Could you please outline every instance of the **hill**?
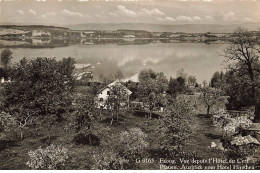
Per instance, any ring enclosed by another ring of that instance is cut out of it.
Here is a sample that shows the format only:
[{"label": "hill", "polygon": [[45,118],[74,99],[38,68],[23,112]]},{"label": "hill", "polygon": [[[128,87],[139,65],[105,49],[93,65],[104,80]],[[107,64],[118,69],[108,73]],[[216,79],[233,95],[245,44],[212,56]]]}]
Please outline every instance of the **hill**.
[{"label": "hill", "polygon": [[228,33],[232,32],[238,27],[245,27],[253,31],[258,31],[260,28],[260,23],[255,23],[233,24],[228,25],[214,24],[194,24],[172,25],[152,24],[136,23],[87,23],[85,24],[68,25],[67,27],[74,30],[118,30],[122,29],[133,30],[143,30],[153,32],[176,32],[197,33],[203,33],[207,32],[220,33]]}]

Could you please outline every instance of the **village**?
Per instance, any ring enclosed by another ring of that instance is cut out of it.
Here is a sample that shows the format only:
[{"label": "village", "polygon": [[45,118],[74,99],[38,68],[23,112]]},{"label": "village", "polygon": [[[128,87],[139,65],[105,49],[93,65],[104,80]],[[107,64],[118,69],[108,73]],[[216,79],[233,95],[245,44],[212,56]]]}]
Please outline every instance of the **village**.
[{"label": "village", "polygon": [[[24,26],[2,25],[0,28],[0,43],[1,47],[33,47],[37,48],[52,47],[62,47],[74,44],[82,44],[86,45],[99,44],[116,44],[120,45],[129,44],[147,44],[157,42],[163,42],[176,43],[185,42],[200,43],[200,42],[208,44],[212,43],[219,44],[227,43],[232,41],[232,35],[229,33],[211,33],[213,32],[197,33],[173,32],[151,32],[143,30],[129,30],[125,29],[113,30],[72,30],[68,28],[62,27],[49,26],[33,25]],[[256,42],[259,35],[259,31],[252,31],[250,35]]]}]

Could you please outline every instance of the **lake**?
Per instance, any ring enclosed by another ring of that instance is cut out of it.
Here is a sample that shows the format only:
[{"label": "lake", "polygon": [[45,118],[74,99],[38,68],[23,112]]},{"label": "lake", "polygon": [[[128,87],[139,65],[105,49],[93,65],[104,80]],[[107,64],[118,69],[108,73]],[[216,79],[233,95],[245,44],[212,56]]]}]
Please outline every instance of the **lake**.
[{"label": "lake", "polygon": [[152,44],[138,45],[118,45],[114,44],[98,45],[90,45],[74,44],[66,47],[44,48],[10,48],[13,53],[13,63],[24,57],[30,58],[41,57],[56,57],[57,59],[61,59],[65,57],[71,57],[75,58],[77,63],[89,63],[95,66],[94,73],[94,78],[97,79],[101,73],[105,75],[113,74],[120,69],[126,77],[132,76],[145,68],[150,68],[157,72],[164,72],[167,77],[176,77],[176,71],[183,67],[186,73],[196,76],[197,79],[200,83],[204,80],[209,81],[214,72],[223,69],[222,62],[223,58],[221,57],[222,51],[225,46],[224,44],[185,43],[150,43]]}]

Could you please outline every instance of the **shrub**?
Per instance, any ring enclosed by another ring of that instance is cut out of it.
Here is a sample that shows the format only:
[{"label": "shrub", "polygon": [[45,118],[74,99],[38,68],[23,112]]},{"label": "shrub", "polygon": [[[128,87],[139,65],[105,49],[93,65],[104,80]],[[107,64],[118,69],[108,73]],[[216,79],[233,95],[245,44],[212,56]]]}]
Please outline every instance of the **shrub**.
[{"label": "shrub", "polygon": [[126,168],[126,166],[128,162],[128,160],[126,160],[122,157],[119,156],[119,155],[112,151],[103,151],[99,154],[94,154],[93,157],[94,161],[94,165],[93,165],[92,169],[105,170],[115,170],[122,169]]},{"label": "shrub", "polygon": [[7,113],[3,112],[1,112],[0,115],[0,139],[9,138],[15,130],[15,127],[17,127],[18,123],[15,117],[14,117]]},{"label": "shrub", "polygon": [[123,153],[126,154],[138,154],[142,151],[148,147],[148,142],[146,141],[147,135],[139,128],[132,128],[128,131],[121,132],[119,142],[119,146],[120,144],[123,148]]},{"label": "shrub", "polygon": [[77,145],[81,144],[86,145],[98,146],[100,143],[100,139],[96,136],[92,134],[88,134],[78,133],[78,135],[77,133],[73,139],[73,143],[74,141]]},{"label": "shrub", "polygon": [[60,166],[64,165],[65,162],[68,157],[67,152],[69,151],[65,148],[60,146],[56,146],[52,144],[44,149],[40,148],[34,151],[29,151],[28,154],[31,160],[26,163],[30,168],[35,169],[56,169],[60,168]]}]

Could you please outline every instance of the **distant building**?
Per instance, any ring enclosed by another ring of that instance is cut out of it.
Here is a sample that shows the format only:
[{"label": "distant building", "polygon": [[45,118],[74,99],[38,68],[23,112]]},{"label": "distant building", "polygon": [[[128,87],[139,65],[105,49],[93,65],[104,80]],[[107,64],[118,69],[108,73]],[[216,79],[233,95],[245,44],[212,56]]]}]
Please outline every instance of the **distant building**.
[{"label": "distant building", "polygon": [[125,35],[122,37],[127,38],[135,38],[135,35]]},{"label": "distant building", "polygon": [[93,77],[93,72],[91,71],[87,71],[89,72],[83,72],[79,74],[77,74],[75,75],[76,79],[77,80],[88,79],[92,79]]},{"label": "distant building", "polygon": [[40,30],[35,30],[32,32],[32,36],[35,37],[50,37],[51,35],[51,33],[46,31]]},{"label": "distant building", "polygon": [[111,88],[116,85],[118,85],[124,88],[127,92],[127,102],[125,103],[121,103],[122,107],[123,106],[127,105],[128,108],[129,102],[129,96],[130,96],[132,92],[128,89],[122,84],[121,84],[119,80],[117,80],[112,83],[111,83],[103,88],[99,91],[97,93],[95,101],[97,106],[96,107],[98,108],[107,109],[106,103],[109,96],[111,92]]}]

